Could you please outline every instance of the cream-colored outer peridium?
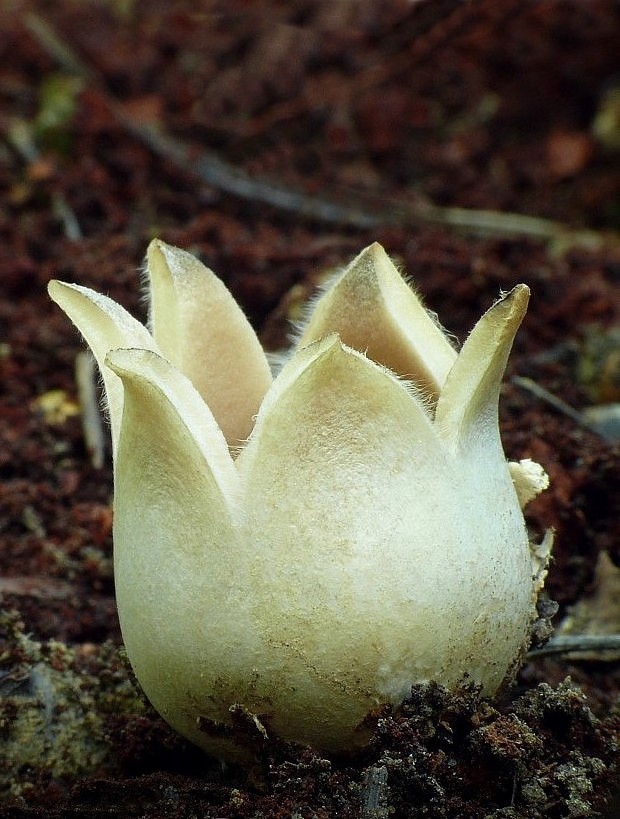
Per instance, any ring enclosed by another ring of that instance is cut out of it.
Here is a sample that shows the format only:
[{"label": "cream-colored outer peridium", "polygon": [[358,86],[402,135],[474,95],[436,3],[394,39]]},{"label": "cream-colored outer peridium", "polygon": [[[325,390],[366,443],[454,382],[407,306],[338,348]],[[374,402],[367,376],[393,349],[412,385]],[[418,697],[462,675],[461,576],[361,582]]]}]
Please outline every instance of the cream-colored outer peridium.
[{"label": "cream-colored outer peridium", "polygon": [[530,460],[507,466],[499,437],[497,410],[500,383],[514,335],[526,310],[529,290],[519,284],[481,318],[458,355],[378,244],[364,250],[319,299],[293,355],[273,383],[256,336],[220,280],[188,254],[156,240],[149,249],[152,336],[116,303],[85,288],[53,281],[49,292],[85,335],[102,369],[109,398],[115,458],[115,572],[118,607],[126,648],[137,677],[156,709],[181,733],[211,752],[231,759],[244,751],[226,734],[235,705],[281,737],[336,751],[365,740],[364,719],[377,707],[404,699],[413,683],[432,679],[452,687],[466,674],[493,694],[511,671],[526,646],[546,561],[546,548],[532,553],[520,507],[547,485],[546,474]]}]

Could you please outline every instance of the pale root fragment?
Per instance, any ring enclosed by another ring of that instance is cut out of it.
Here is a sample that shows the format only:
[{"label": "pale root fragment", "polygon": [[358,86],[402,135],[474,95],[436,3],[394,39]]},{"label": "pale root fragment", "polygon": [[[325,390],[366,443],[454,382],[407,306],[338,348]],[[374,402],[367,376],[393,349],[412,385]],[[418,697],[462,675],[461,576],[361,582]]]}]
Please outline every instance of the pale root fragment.
[{"label": "pale root fragment", "polygon": [[518,462],[509,462],[508,466],[519,502],[522,509],[532,500],[549,486],[549,477],[541,465],[530,459],[523,459]]}]

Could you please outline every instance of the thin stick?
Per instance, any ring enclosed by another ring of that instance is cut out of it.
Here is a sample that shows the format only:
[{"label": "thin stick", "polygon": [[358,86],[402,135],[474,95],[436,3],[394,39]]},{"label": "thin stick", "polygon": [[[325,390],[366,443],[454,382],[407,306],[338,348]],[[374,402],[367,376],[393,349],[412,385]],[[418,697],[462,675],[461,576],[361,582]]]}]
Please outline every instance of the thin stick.
[{"label": "thin stick", "polygon": [[581,413],[558,397],[541,386],[531,379],[518,376],[513,376],[510,381],[518,386],[527,391],[572,420],[578,425],[586,429],[599,437],[604,438],[600,431],[598,430],[585,419]]},{"label": "thin stick", "polygon": [[[600,635],[577,634],[573,635],[556,635],[543,647],[529,651],[527,655],[528,659],[535,659],[548,656],[567,654],[620,652],[620,634]],[[615,660],[619,658],[614,656],[608,659]],[[601,661],[606,658],[600,657]]]},{"label": "thin stick", "polygon": [[[191,174],[220,190],[251,201],[259,202],[323,222],[334,223],[361,229],[372,229],[382,225],[442,224],[473,233],[487,236],[532,237],[564,248],[577,244],[601,246],[605,240],[605,234],[584,230],[576,230],[553,220],[512,213],[451,207],[441,207],[421,198],[414,202],[392,198],[368,202],[368,194],[351,193],[358,201],[366,200],[361,208],[339,203],[324,197],[311,196],[293,188],[262,178],[254,177],[209,151],[200,150],[132,119],[124,112],[121,105],[107,92],[103,78],[65,43],[48,23],[35,13],[29,13],[25,18],[25,24],[38,42],[63,68],[99,89],[110,111],[123,127],[157,155],[171,162],[186,174]],[[608,234],[608,238],[620,239],[613,234]]]}]

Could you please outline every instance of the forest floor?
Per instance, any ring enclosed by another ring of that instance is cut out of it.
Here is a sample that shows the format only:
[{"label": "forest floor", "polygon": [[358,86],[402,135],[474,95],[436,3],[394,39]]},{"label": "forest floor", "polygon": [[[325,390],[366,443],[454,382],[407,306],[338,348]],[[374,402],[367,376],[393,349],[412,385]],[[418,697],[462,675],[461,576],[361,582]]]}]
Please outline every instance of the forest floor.
[{"label": "forest floor", "polygon": [[[0,817],[37,817],[448,817],[459,819],[618,816],[620,721],[620,651],[608,648],[620,631],[620,6],[616,0],[429,0],[425,2],[214,0],[3,0],[0,17]],[[399,713],[383,715],[369,749],[348,759],[268,743],[255,770],[223,769],[174,734],[139,695],[122,654],[112,577],[112,477],[109,447],[86,445],[74,371],[81,339],[45,293],[49,278],[78,282],[106,293],[144,319],[138,274],[148,242],[156,236],[198,254],[230,287],[269,350],[286,346],[290,320],[327,271],[346,263],[371,241],[380,240],[460,342],[499,292],[523,281],[533,289],[529,312],[515,342],[502,394],[501,433],[509,459],[534,458],[548,470],[552,486],[528,508],[528,525],[539,535],[552,526],[556,540],[545,593],[560,606],[554,621],[564,632],[611,638],[597,648],[530,657],[512,690],[493,703],[467,688],[451,694],[433,686],[417,687]]]}]

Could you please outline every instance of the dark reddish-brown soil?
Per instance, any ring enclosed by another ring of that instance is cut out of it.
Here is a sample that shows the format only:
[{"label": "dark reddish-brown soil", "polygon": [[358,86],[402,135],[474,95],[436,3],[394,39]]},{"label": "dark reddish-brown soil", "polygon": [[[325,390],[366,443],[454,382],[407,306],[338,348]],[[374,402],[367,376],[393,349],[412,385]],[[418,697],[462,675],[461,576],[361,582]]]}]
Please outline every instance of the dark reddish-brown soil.
[{"label": "dark reddish-brown soil", "polygon": [[[617,407],[620,391],[620,6],[612,0],[494,0],[218,2],[203,0],[5,0],[0,5],[0,590],[0,816],[245,817],[452,817],[457,819],[620,816],[611,799],[619,784],[620,662],[612,651],[532,657],[503,701],[488,704],[470,690],[416,689],[400,713],[380,718],[372,745],[361,758],[342,759],[268,743],[253,771],[222,769],[170,732],[134,689],[121,651],[111,568],[112,483],[109,451],[98,467],[84,441],[74,375],[80,338],[45,293],[52,277],[93,286],[144,318],[137,274],[147,244],[154,235],[198,253],[229,285],[270,349],[286,343],[287,320],[326,270],[347,261],[370,241],[378,239],[412,276],[428,304],[461,339],[498,292],[524,280],[532,289],[531,307],[513,350],[502,401],[502,435],[509,458],[531,457],[545,465],[553,483],[527,513],[534,532],[556,528],[556,546],[546,590],[559,603],[558,624],[580,604],[582,632],[620,633],[620,587],[613,564],[620,565],[620,451]],[[584,411],[597,407],[607,414],[605,426],[593,429]]]}]

